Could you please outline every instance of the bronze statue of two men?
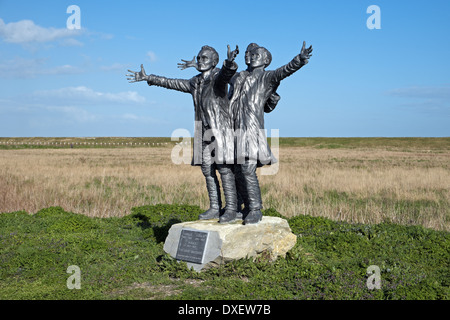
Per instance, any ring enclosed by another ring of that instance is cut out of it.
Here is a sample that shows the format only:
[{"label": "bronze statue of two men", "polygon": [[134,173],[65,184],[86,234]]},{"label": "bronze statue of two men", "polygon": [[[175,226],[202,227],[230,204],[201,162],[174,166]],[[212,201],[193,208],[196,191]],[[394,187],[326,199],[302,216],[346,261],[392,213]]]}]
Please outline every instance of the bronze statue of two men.
[{"label": "bronze statue of two men", "polygon": [[[128,77],[129,82],[147,81],[148,85],[158,86],[191,94],[194,102],[195,118],[194,149],[192,165],[200,166],[205,179],[211,208],[199,215],[199,219],[219,219],[219,223],[231,223],[242,217],[244,224],[256,224],[262,219],[262,204],[261,193],[255,168],[277,162],[268,145],[264,129],[264,113],[272,112],[280,98],[276,91],[281,81],[307,64],[312,52],[312,47],[307,48],[304,41],[301,52],[287,64],[275,70],[264,70],[270,65],[272,58],[271,53],[265,48],[251,42],[245,53],[246,70],[239,72],[235,59],[239,52],[238,46],[232,51],[228,45],[227,58],[220,69],[216,67],[219,61],[219,55],[213,47],[203,46],[195,59],[178,64],[181,69],[195,67],[200,73],[190,79],[170,79],[159,76],[146,74],[142,64],[139,72],[129,71]],[[220,187],[216,171],[220,172],[226,207],[222,208]]]}]

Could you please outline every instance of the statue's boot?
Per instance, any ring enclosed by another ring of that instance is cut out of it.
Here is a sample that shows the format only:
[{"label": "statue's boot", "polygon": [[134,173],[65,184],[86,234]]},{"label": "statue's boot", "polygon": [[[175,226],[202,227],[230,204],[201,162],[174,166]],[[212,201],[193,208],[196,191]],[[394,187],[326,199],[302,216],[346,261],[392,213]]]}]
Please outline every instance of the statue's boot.
[{"label": "statue's boot", "polygon": [[206,184],[210,202],[210,208],[204,212],[199,215],[199,220],[218,219],[220,215],[221,201],[220,192],[220,188],[217,176],[208,176],[204,178],[206,179]]},{"label": "statue's boot", "polygon": [[251,224],[255,224],[261,221],[262,219],[262,215],[261,210],[251,210],[246,216],[244,220],[244,224],[246,225]]},{"label": "statue's boot", "polygon": [[[245,219],[246,216],[249,212],[249,207],[248,196],[246,188],[246,182],[242,173],[241,168],[240,166],[236,166],[235,175],[235,179],[237,195],[238,207],[237,205],[238,217],[240,219]],[[241,207],[244,206],[244,208]]]},{"label": "statue's boot", "polygon": [[262,215],[261,211],[262,207],[262,201],[260,188],[258,179],[254,169],[246,171],[244,175],[246,183],[246,189],[248,197],[249,211],[246,215],[244,219],[244,224],[253,224],[257,223],[262,220]]},{"label": "statue's boot", "polygon": [[219,223],[229,223],[238,220],[237,211],[237,193],[236,189],[235,176],[231,169],[227,167],[219,170],[220,174],[221,174],[222,186],[224,192],[225,200],[225,205],[224,212],[219,219]]}]

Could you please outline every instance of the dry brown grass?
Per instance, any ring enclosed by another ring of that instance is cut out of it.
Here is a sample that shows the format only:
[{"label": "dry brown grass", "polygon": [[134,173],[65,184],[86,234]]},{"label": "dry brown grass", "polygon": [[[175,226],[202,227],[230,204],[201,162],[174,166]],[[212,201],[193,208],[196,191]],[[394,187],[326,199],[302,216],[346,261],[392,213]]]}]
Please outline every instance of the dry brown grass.
[{"label": "dry brown grass", "polygon": [[[280,151],[280,166],[277,175],[259,176],[265,208],[272,207],[287,217],[303,214],[328,217],[337,220],[367,223],[378,223],[386,220],[404,224],[421,224],[430,228],[450,231],[450,151],[389,151],[378,148],[366,149],[321,149],[306,147],[282,147]],[[207,209],[208,201],[204,180],[200,168],[187,165],[174,165],[170,159],[171,147],[157,148],[42,149],[0,150],[0,212],[6,212],[22,210],[32,213],[49,206],[62,206],[65,210],[99,217],[122,216],[130,213],[132,207],[159,203],[196,205]]]},{"label": "dry brown grass", "polygon": [[260,180],[265,192],[265,205],[273,207],[289,216],[304,214],[325,216],[335,220],[342,220],[365,223],[376,223],[387,221],[405,224],[420,224],[432,228],[449,230],[450,212],[450,153],[433,153],[372,150],[283,148],[280,153],[281,164],[279,174],[272,176],[262,176]]}]

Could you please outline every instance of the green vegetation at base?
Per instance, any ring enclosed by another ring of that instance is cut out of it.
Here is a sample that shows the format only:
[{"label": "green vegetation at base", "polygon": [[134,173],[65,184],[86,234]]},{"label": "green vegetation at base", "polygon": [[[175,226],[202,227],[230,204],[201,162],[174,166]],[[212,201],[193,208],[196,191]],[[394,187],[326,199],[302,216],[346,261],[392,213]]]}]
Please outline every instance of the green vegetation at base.
[{"label": "green vegetation at base", "polygon": [[[169,228],[174,223],[195,220],[202,211],[198,206],[178,205],[158,205],[133,208],[130,215],[120,218],[93,218],[65,211],[59,207],[46,208],[33,215],[23,212],[0,213],[0,299],[265,299],[450,299],[450,233],[428,229],[418,226],[407,226],[385,223],[375,225],[353,224],[333,221],[322,217],[298,216],[287,219],[292,230],[298,236],[297,245],[284,257],[272,262],[264,254],[255,260],[245,259],[200,272],[188,270],[184,262],[177,262],[164,253],[163,244]],[[381,274],[380,289],[367,289],[367,268],[372,265],[379,266]],[[73,264],[81,269],[81,289],[67,289],[67,281],[71,274],[66,271]],[[283,217],[274,209],[266,209],[265,215]]]}]

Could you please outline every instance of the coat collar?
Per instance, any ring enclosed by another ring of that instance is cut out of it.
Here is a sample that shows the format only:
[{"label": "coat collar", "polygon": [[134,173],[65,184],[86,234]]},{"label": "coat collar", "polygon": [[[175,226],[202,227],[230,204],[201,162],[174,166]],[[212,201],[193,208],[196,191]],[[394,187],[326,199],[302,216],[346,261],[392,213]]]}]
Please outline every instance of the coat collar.
[{"label": "coat collar", "polygon": [[197,79],[198,83],[202,83],[201,82],[205,83],[205,84],[210,82],[215,75],[221,70],[217,68],[214,68],[210,74],[206,77],[201,73],[197,75]]}]

